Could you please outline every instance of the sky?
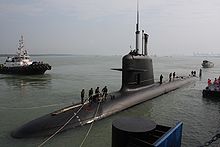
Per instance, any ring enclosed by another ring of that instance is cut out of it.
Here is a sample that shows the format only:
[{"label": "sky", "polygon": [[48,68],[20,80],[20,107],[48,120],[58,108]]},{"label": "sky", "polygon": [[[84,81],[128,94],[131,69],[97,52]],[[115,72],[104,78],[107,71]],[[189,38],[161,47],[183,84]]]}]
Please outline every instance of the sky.
[{"label": "sky", "polygon": [[[19,38],[23,34],[25,41],[25,46],[30,54],[54,54],[109,55],[122,55],[130,52],[130,46],[134,48],[135,44],[136,4],[136,0],[0,0],[0,54],[12,54],[16,52]],[[164,56],[169,55],[191,55],[194,53],[220,53],[220,0],[139,0],[140,18],[140,26],[145,32],[149,34],[148,47],[150,55]]]}]

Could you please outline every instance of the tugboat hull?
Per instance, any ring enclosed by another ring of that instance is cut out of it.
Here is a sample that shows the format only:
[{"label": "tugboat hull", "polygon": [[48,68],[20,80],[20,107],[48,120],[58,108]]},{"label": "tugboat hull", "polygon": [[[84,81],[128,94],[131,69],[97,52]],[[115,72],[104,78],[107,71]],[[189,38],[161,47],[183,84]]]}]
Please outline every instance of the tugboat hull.
[{"label": "tugboat hull", "polygon": [[208,86],[203,90],[203,92],[202,93],[204,98],[220,98],[220,92],[219,85],[212,84]]},{"label": "tugboat hull", "polygon": [[11,57],[7,57],[6,62],[5,60],[4,64],[0,64],[0,74],[9,74],[26,75],[35,75],[44,74],[46,70],[51,70],[51,66],[50,65],[46,63],[33,61],[31,60],[29,55],[28,55],[27,51],[24,46],[24,38],[22,35],[20,41],[19,39],[19,44],[18,48],[17,53],[16,55]]},{"label": "tugboat hull", "polygon": [[202,64],[201,64],[203,68],[210,68],[214,67],[214,63],[206,60],[204,60]]},{"label": "tugboat hull", "polygon": [[207,90],[203,90],[203,92],[202,93],[204,98],[220,98],[220,91],[213,91]]},{"label": "tugboat hull", "polygon": [[33,64],[26,66],[10,67],[0,66],[0,74],[9,74],[24,75],[37,75],[44,74],[46,70],[51,70],[51,66],[49,64],[45,63],[40,63],[38,64]]}]

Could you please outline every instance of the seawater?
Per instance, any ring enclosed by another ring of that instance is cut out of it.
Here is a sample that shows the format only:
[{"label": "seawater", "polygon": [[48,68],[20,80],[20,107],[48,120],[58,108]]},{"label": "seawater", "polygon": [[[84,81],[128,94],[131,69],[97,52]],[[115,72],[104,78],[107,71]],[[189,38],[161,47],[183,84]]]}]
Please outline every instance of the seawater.
[{"label": "seawater", "polygon": [[[80,92],[82,88],[86,88],[86,95],[91,87],[95,88],[98,86],[101,88],[107,86],[110,92],[120,89],[121,83],[121,72],[109,70],[111,68],[121,68],[121,56],[40,56],[32,58],[52,64],[52,70],[43,75],[27,76],[5,75],[0,75],[0,146],[9,147],[13,146],[20,147],[38,146],[48,137],[43,137],[24,139],[15,139],[10,136],[10,132],[14,129],[29,121],[58,109],[80,101]],[[112,121],[123,116],[139,116],[148,118],[162,125],[174,126],[179,121],[183,121],[183,126],[182,147],[192,147],[201,145],[206,141],[210,140],[216,133],[220,133],[220,99],[214,99],[202,98],[202,91],[207,85],[207,78],[213,79],[220,76],[220,58],[208,58],[215,63],[215,67],[208,69],[202,69],[202,78],[197,80],[195,83],[185,86],[177,90],[148,101],[123,111],[105,119],[95,122],[94,125],[83,146],[88,147],[111,147],[111,129]],[[163,74],[164,80],[168,80],[168,74],[175,71],[177,76],[184,75],[189,75],[192,70],[196,70],[198,74],[203,59],[208,59],[203,57],[173,57],[152,57],[153,61],[155,81],[158,82],[160,74]],[[69,130],[57,135],[44,145],[51,147],[78,147],[81,143],[87,132],[90,126],[88,125],[78,128]],[[212,146],[219,146],[220,140],[218,140],[212,144]],[[1,64],[6,59],[2,57],[0,58]]]}]

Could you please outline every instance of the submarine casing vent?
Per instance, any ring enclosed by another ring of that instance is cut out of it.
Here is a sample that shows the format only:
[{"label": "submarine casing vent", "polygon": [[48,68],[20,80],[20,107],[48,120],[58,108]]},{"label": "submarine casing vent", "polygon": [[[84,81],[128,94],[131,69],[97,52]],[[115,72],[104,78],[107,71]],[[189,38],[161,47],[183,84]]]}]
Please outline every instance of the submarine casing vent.
[{"label": "submarine casing vent", "polygon": [[125,55],[122,60],[122,84],[121,91],[126,91],[130,89],[133,89],[145,86],[150,85],[154,83],[154,79],[153,68],[152,60],[149,56],[145,55],[133,55],[130,53],[126,55]]}]

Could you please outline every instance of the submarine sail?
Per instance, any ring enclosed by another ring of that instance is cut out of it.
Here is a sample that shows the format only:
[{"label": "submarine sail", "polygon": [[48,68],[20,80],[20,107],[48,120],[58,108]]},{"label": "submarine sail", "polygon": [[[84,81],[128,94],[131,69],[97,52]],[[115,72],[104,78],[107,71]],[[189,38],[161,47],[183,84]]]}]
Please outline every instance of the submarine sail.
[{"label": "submarine sail", "polygon": [[[144,41],[145,52],[143,52],[143,45],[142,48],[142,54],[139,53],[140,36],[139,25],[139,8],[137,3],[137,14],[136,35],[136,48],[129,53],[123,57],[122,62],[122,84],[121,91],[125,91],[127,90],[136,88],[153,84],[154,82],[153,65],[152,60],[147,54],[147,41],[148,37],[146,34],[145,36],[142,40],[142,45]],[[144,33],[144,29],[142,32]]]}]

